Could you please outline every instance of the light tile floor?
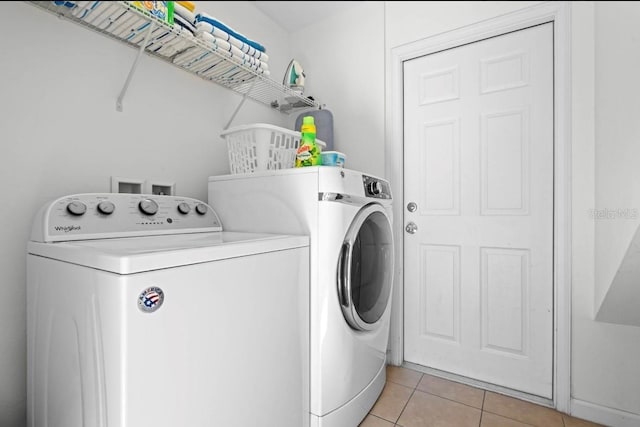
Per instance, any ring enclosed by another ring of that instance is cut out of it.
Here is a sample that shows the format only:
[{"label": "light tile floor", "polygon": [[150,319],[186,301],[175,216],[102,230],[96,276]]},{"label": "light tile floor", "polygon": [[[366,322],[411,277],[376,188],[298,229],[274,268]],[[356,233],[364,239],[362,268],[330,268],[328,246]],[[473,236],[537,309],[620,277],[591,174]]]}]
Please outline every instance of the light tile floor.
[{"label": "light tile floor", "polygon": [[528,426],[545,427],[594,427],[600,425],[569,416],[549,408],[448,380],[402,367],[387,366],[387,381],[381,395],[359,427],[391,427],[395,426],[410,427],[524,427]]}]

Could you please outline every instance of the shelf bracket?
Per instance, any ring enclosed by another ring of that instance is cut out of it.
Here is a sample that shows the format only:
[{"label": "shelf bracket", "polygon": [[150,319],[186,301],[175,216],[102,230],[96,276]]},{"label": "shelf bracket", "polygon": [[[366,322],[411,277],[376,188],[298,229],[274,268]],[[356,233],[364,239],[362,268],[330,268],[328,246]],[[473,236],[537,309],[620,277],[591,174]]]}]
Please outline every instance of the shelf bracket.
[{"label": "shelf bracket", "polygon": [[244,94],[242,99],[234,111],[230,118],[226,124],[223,129],[223,131],[227,130],[231,124],[237,114],[247,98],[253,89],[258,79],[257,75],[250,87],[245,94]]},{"label": "shelf bracket", "polygon": [[119,113],[123,111],[123,100],[133,76],[134,75],[141,56],[145,49],[148,44],[151,34],[155,27],[155,23],[151,20],[150,25],[144,40],[141,44],[123,87],[117,99],[116,104],[116,109]]}]

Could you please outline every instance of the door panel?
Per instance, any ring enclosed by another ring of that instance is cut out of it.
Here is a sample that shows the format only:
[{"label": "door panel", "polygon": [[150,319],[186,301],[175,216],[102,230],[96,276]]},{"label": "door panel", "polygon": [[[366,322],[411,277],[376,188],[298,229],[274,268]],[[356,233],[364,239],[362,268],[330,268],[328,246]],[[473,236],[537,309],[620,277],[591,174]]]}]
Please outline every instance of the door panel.
[{"label": "door panel", "polygon": [[420,304],[423,308],[421,324],[422,328],[421,333],[433,337],[458,342],[460,336],[459,325],[460,311],[460,246],[424,245],[420,249],[421,255],[420,275],[423,279],[420,291]]},{"label": "door panel", "polygon": [[405,271],[405,360],[422,365],[548,398],[552,398],[553,305],[553,24],[549,23],[410,60],[404,63],[404,167],[405,205],[414,201],[418,206],[414,212],[404,209],[404,223],[416,223],[418,232],[404,235]]}]

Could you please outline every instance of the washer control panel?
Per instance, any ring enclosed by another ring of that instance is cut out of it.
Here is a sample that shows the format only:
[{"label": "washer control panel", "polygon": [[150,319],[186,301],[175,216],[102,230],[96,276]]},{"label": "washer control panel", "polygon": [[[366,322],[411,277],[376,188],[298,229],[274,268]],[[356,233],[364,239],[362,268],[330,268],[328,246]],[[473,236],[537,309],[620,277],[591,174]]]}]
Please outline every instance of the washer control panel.
[{"label": "washer control panel", "polygon": [[382,179],[366,175],[362,175],[363,179],[364,191],[366,197],[371,197],[381,199],[391,199],[391,191],[390,186],[388,182]]},{"label": "washer control panel", "polygon": [[154,235],[222,231],[222,227],[218,216],[208,204],[196,199],[175,196],[109,193],[93,193],[91,194],[79,194],[62,197],[42,207],[34,223],[31,240],[45,242]]}]

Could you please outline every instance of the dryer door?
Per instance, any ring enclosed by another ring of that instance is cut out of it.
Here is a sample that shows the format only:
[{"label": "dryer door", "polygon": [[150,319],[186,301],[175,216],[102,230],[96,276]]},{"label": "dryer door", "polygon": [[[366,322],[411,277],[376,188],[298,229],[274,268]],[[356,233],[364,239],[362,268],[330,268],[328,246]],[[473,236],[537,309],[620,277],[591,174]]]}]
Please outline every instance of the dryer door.
[{"label": "dryer door", "polygon": [[337,273],[338,293],[344,316],[351,327],[357,330],[372,330],[377,327],[389,303],[392,285],[393,271],[393,240],[391,222],[383,207],[378,204],[371,204],[362,208],[355,217],[345,237],[339,259]]}]

